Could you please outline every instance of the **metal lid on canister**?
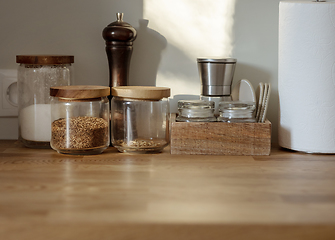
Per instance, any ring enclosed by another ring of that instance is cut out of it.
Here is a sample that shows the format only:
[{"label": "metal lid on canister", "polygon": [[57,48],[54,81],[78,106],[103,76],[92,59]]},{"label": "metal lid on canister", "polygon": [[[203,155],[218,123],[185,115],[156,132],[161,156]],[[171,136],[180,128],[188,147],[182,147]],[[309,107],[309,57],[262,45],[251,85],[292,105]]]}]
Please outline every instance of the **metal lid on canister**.
[{"label": "metal lid on canister", "polygon": [[178,115],[176,119],[176,121],[183,122],[212,122],[216,121],[216,117],[214,115],[215,108],[215,104],[214,101],[194,100],[179,100],[178,103]]},{"label": "metal lid on canister", "polygon": [[179,100],[178,103],[178,109],[214,109],[215,105],[214,101],[195,100],[194,100]]},{"label": "metal lid on canister", "polygon": [[74,63],[74,56],[70,55],[17,55],[16,58],[16,62],[18,63],[25,64],[29,64],[48,65],[67,64],[68,64]]},{"label": "metal lid on canister", "polygon": [[232,63],[236,63],[237,61],[237,59],[233,58],[217,58],[203,57],[199,57],[198,59],[197,57],[197,62],[202,62],[207,63],[205,62],[216,63],[225,63],[227,64]]},{"label": "metal lid on canister", "polygon": [[112,96],[118,96],[118,97],[135,99],[144,100],[158,100],[169,97],[170,95],[170,88],[166,87],[143,86],[119,86],[117,87],[112,87]]}]

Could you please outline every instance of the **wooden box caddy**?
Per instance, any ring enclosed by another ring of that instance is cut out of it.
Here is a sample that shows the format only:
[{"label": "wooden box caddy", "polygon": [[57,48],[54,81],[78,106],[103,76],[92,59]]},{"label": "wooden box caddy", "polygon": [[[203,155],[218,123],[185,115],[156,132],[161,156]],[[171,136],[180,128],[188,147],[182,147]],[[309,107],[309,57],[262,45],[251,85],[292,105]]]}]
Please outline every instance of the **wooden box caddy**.
[{"label": "wooden box caddy", "polygon": [[171,133],[170,138],[171,154],[193,154],[216,155],[270,155],[271,147],[271,122],[267,120],[263,123],[235,123],[213,122],[176,122],[176,114],[171,114]]}]

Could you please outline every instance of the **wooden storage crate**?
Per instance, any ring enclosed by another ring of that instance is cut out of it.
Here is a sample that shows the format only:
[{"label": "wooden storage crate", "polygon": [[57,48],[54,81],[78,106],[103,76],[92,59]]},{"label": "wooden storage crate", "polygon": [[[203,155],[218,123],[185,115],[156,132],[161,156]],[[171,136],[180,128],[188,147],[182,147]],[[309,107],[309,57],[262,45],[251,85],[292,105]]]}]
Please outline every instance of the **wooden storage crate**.
[{"label": "wooden storage crate", "polygon": [[171,133],[170,137],[171,145],[171,154],[193,154],[216,155],[270,155],[271,147],[271,122],[267,120],[263,123],[235,123],[213,122],[175,122],[176,114],[171,114]]}]

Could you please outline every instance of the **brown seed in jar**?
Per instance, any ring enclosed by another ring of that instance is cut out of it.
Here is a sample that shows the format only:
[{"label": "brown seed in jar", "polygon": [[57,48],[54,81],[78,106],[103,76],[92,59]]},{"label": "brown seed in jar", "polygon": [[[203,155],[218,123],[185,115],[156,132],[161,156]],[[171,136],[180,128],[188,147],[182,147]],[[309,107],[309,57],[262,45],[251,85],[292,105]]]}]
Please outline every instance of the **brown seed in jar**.
[{"label": "brown seed in jar", "polygon": [[52,124],[52,136],[51,143],[54,148],[59,149],[82,149],[99,147],[104,146],[108,143],[108,122],[102,118],[83,116],[78,117],[74,117],[66,119],[62,118],[62,119],[55,120]]}]

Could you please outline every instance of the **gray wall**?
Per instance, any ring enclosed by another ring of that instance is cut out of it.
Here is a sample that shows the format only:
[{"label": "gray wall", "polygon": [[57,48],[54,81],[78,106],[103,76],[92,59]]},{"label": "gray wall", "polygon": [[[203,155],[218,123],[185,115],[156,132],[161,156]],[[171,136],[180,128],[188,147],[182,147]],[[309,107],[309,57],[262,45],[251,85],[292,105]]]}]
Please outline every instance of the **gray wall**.
[{"label": "gray wall", "polygon": [[[15,0],[2,1],[0,8],[0,69],[16,69],[15,56],[19,54],[70,54],[75,56],[75,84],[87,84],[108,85],[108,68],[104,41],[101,35],[102,29],[115,20],[115,13],[120,12],[125,13],[124,20],[134,26],[138,31],[138,37],[134,44],[134,49],[130,71],[130,85],[150,85],[164,83],[157,76],[174,74],[180,78],[180,87],[178,81],[164,84],[172,88],[172,94],[200,94],[200,84],[197,71],[196,59],[192,60],[186,58],[182,47],[176,48],[171,37],[166,35],[166,30],[171,28],[172,35],[177,33],[172,31],[176,24],[187,29],[197,27],[187,25],[187,21],[180,21],[176,23],[166,24],[166,29],[155,25],[155,19],[147,19],[149,10],[148,5],[155,1],[147,0],[129,0],[125,1],[111,0],[98,0],[94,1],[82,0],[33,0],[29,1]],[[238,59],[234,80],[235,84],[239,80],[245,78],[250,80],[256,89],[259,82],[271,82],[272,88],[268,117],[273,124],[273,142],[277,142],[277,120],[278,104],[277,81],[278,11],[279,0],[220,0],[234,3],[233,23],[231,31],[232,41],[231,56]],[[2,117],[0,121],[0,139],[17,139],[17,118],[8,118]],[[216,4],[219,0],[200,0],[194,1],[182,0],[188,3],[192,2],[195,21],[202,16],[203,4]],[[162,22],[168,15],[156,13]],[[179,12],[180,4],[171,8],[175,12]],[[204,51],[194,52],[195,57]],[[200,44],[199,49],[205,49]],[[175,0],[168,3],[175,4]],[[190,43],[185,42],[185,47]]]}]

